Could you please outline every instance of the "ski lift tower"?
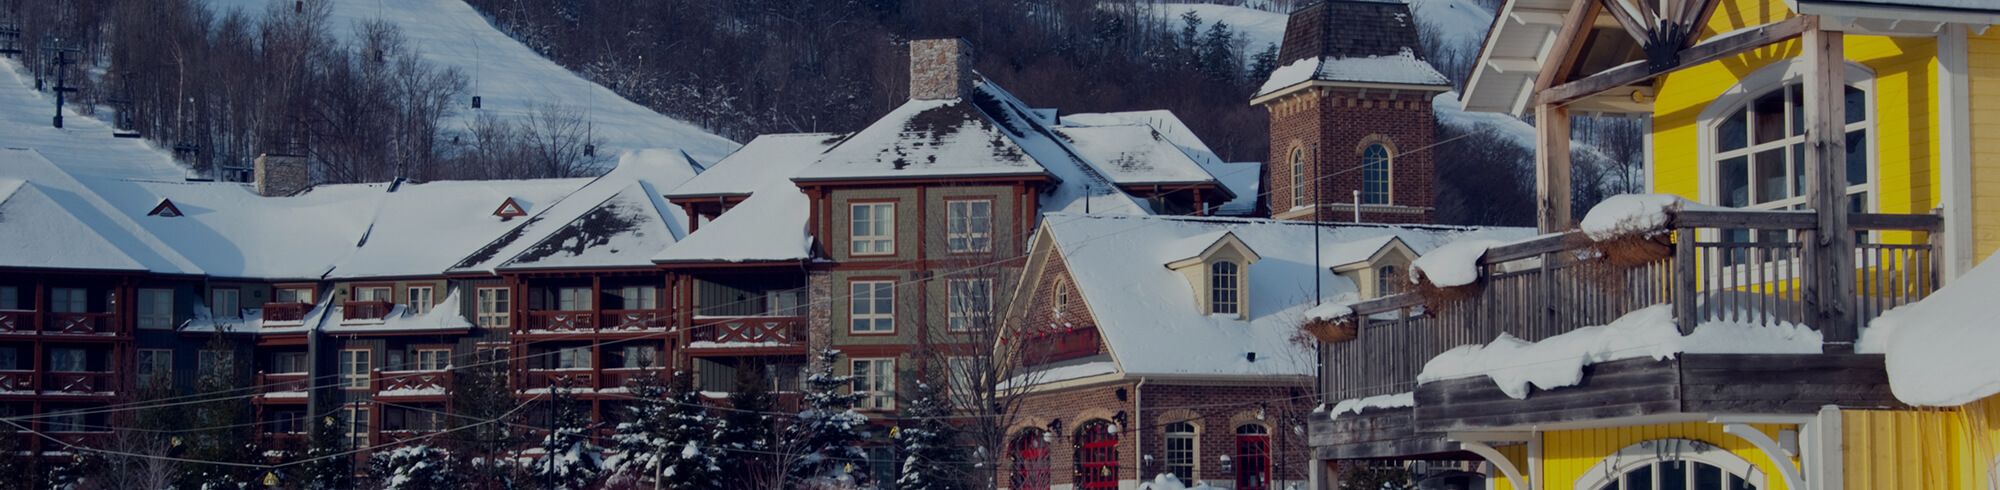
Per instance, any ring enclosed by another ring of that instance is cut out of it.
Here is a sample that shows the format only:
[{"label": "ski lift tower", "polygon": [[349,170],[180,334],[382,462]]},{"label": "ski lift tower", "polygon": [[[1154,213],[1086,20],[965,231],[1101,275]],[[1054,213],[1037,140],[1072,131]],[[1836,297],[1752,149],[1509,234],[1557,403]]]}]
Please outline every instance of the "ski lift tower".
[{"label": "ski lift tower", "polygon": [[80,53],[81,49],[65,45],[59,37],[44,44],[40,49],[54,60],[50,62],[56,78],[54,90],[56,94],[56,108],[53,120],[53,128],[63,128],[62,109],[65,103],[66,93],[77,92],[76,88],[66,86],[66,71],[64,67],[72,63],[69,53]]}]

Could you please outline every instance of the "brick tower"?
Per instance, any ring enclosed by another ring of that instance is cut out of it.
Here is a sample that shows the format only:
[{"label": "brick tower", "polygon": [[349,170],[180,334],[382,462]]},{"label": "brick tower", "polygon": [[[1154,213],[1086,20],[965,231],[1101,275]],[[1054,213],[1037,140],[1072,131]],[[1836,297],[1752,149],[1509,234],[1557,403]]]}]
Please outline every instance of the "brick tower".
[{"label": "brick tower", "polygon": [[1290,13],[1278,66],[1250,103],[1268,110],[1271,136],[1267,204],[1274,218],[1304,220],[1320,219],[1331,222],[1355,222],[1357,200],[1361,223],[1432,223],[1434,165],[1429,147],[1433,137],[1432,97],[1451,88],[1449,81],[1419,56],[1417,27],[1406,3],[1333,0],[1311,3]]}]

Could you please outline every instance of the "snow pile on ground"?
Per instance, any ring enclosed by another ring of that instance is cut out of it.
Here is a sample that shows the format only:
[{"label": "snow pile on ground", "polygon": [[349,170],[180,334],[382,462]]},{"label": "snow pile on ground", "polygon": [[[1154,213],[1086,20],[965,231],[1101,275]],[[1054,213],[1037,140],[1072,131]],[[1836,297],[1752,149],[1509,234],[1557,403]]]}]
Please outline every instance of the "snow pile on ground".
[{"label": "snow pile on ground", "polygon": [[1990,258],[1922,301],[1891,310],[1872,321],[1862,334],[1857,351],[1884,354],[1892,391],[1899,400],[1912,405],[1935,406],[1957,406],[2000,393],[2000,356],[1993,355],[1993,347],[2000,344],[2000,316],[1993,313],[1993,291],[2000,291],[2000,262]]},{"label": "snow pile on ground", "polygon": [[1768,326],[1737,323],[1706,323],[1698,326],[1692,335],[1680,336],[1670,306],[1663,303],[1631,312],[1607,325],[1585,327],[1532,343],[1504,333],[1489,344],[1460,346],[1431,359],[1417,379],[1421,383],[1483,375],[1492,379],[1509,398],[1526,399],[1529,386],[1544,390],[1578,384],[1583,376],[1583,366],[1604,362],[1645,357],[1664,360],[1681,353],[1748,354],[1819,354],[1822,339],[1819,333],[1800,325],[1782,324]]},{"label": "snow pile on ground", "polygon": [[1373,396],[1355,399],[1348,399],[1337,402],[1331,410],[1326,412],[1329,420],[1337,419],[1341,414],[1348,413],[1359,414],[1366,410],[1375,409],[1404,408],[1415,406],[1414,392],[1404,392],[1395,394]]},{"label": "snow pile on ground", "polygon": [[1625,234],[1660,229],[1666,227],[1670,212],[1684,210],[1715,210],[1720,208],[1693,202],[1679,196],[1667,194],[1623,194],[1610,197],[1593,207],[1580,222],[1581,230],[1591,238],[1601,240]]},{"label": "snow pile on ground", "polygon": [[[1428,279],[1432,284],[1441,287],[1452,287],[1470,284],[1477,280],[1479,272],[1478,262],[1489,248],[1505,243],[1497,240],[1464,240],[1447,244],[1422,255],[1410,265],[1412,270],[1422,272],[1421,277]],[[1412,273],[1410,279],[1414,284],[1418,279],[1419,275]]]},{"label": "snow pile on ground", "polygon": [[1213,488],[1206,483],[1198,480],[1193,486],[1188,486],[1179,481],[1177,477],[1170,473],[1161,473],[1153,480],[1149,482],[1143,482],[1137,487],[1137,490],[1182,490],[1209,489]]},{"label": "snow pile on ground", "polygon": [[1409,48],[1405,48],[1396,55],[1357,57],[1300,59],[1275,70],[1258,91],[1259,95],[1268,94],[1293,85],[1311,80],[1444,86],[1450,84],[1449,80],[1428,63],[1420,59]]}]

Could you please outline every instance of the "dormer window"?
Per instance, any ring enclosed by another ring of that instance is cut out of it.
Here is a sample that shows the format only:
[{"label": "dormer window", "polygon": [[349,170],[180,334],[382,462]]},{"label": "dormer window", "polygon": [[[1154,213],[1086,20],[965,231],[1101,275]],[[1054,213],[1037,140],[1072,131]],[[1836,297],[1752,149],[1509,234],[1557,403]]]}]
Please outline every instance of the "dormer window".
[{"label": "dormer window", "polygon": [[504,219],[522,216],[526,216],[525,208],[512,198],[507,198],[494,213],[494,216],[500,217]]},{"label": "dormer window", "polygon": [[169,218],[182,216],[183,214],[170,200],[162,199],[158,205],[149,212],[147,216],[156,216]]},{"label": "dormer window", "polygon": [[1396,294],[1398,290],[1395,278],[1397,275],[1397,267],[1394,265],[1385,265],[1378,268],[1377,273],[1377,297]]},{"label": "dormer window", "polygon": [[1234,262],[1223,261],[1211,264],[1209,268],[1210,304],[1210,314],[1239,314],[1240,310],[1239,303],[1241,295],[1241,283],[1240,266]]}]

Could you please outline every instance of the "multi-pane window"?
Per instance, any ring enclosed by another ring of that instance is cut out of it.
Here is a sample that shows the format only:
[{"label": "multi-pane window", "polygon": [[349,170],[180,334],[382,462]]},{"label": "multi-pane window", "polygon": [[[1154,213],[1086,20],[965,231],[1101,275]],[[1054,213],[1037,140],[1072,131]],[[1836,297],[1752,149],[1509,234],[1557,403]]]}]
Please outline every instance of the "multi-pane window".
[{"label": "multi-pane window", "polygon": [[315,301],[312,288],[300,287],[275,287],[273,290],[273,301],[280,303],[314,303]]},{"label": "multi-pane window", "polygon": [[659,347],[650,345],[627,345],[622,348],[622,368],[638,368],[659,367]]},{"label": "multi-pane window", "polygon": [[1067,282],[1058,281],[1054,286],[1053,301],[1055,311],[1059,313],[1068,305],[1070,298],[1070,289]]},{"label": "multi-pane window", "polygon": [[989,200],[948,201],[948,225],[947,242],[950,252],[983,252],[991,250],[992,236],[992,211],[993,201]]},{"label": "multi-pane window", "polygon": [[1164,429],[1165,455],[1166,470],[1182,481],[1187,482],[1193,481],[1195,466],[1198,459],[1198,449],[1196,429],[1191,423],[1183,421],[1167,424]]},{"label": "multi-pane window", "polygon": [[851,373],[854,378],[853,391],[867,395],[857,403],[855,408],[866,410],[895,410],[894,388],[895,380],[894,359],[852,359],[851,364]]},{"label": "multi-pane window", "polygon": [[47,350],[48,362],[48,370],[55,372],[87,372],[87,355],[85,350],[80,348],[54,348]]},{"label": "multi-pane window", "polygon": [[0,347],[0,370],[16,370],[20,369],[18,349],[11,347]]},{"label": "multi-pane window", "polygon": [[354,301],[393,301],[393,295],[392,288],[387,286],[371,286],[367,287],[354,287]]},{"label": "multi-pane window", "polygon": [[338,371],[342,388],[351,390],[358,389],[367,389],[369,385],[369,376],[372,365],[372,351],[368,349],[348,349],[339,351],[338,358]]},{"label": "multi-pane window", "polygon": [[19,288],[14,286],[0,286],[0,310],[20,310],[19,293]]},{"label": "multi-pane window", "polygon": [[1219,261],[1210,265],[1210,314],[1239,314],[1240,278],[1240,266],[1234,262],[1226,261]]},{"label": "multi-pane window", "polygon": [[1294,148],[1291,153],[1291,183],[1290,187],[1291,201],[1294,208],[1302,207],[1306,204],[1305,197],[1305,190],[1306,184],[1304,150],[1300,148]]},{"label": "multi-pane window", "polygon": [[305,373],[309,371],[309,358],[306,352],[281,352],[273,354],[273,373]]},{"label": "multi-pane window", "polygon": [[591,289],[583,287],[561,288],[556,291],[556,297],[557,301],[556,310],[561,311],[587,311],[592,309]]},{"label": "multi-pane window", "polygon": [[412,286],[407,288],[406,303],[407,309],[410,313],[420,315],[428,313],[432,308],[434,304],[434,286]]},{"label": "multi-pane window", "polygon": [[1629,470],[1601,486],[1599,490],[1640,489],[1677,490],[1699,490],[1712,489],[1745,490],[1758,488],[1743,477],[1709,464],[1695,461],[1676,460],[1672,461],[1660,461],[1640,466]]},{"label": "multi-pane window", "polygon": [[568,347],[558,349],[553,359],[555,369],[586,369],[592,367],[591,352],[590,347]]},{"label": "multi-pane window", "polygon": [[885,333],[894,331],[894,283],[890,281],[858,281],[850,284],[850,311],[851,331],[859,333]]},{"label": "multi-pane window", "polygon": [[1270,436],[1266,427],[1254,424],[1248,424],[1237,427],[1236,432],[1237,447],[1236,452],[1238,463],[1235,488],[1239,490],[1267,490],[1271,488]]},{"label": "multi-pane window", "polygon": [[344,430],[346,444],[351,448],[361,448],[369,446],[369,435],[370,409],[366,407],[344,407],[343,412],[344,418],[341,422]]},{"label": "multi-pane window", "polygon": [[448,349],[421,349],[416,351],[416,358],[417,362],[415,368],[421,371],[432,371],[445,370],[451,363],[451,351]]},{"label": "multi-pane window", "polygon": [[511,291],[506,288],[480,288],[476,289],[477,301],[476,321],[479,326],[485,328],[507,328],[510,324],[510,311]]},{"label": "multi-pane window", "polygon": [[1379,144],[1372,144],[1364,149],[1362,157],[1362,174],[1363,178],[1362,199],[1363,204],[1389,204],[1391,199],[1391,158],[1386,147]]},{"label": "multi-pane window", "polygon": [[139,349],[136,353],[137,382],[141,388],[148,388],[162,384],[170,384],[172,379],[173,365],[173,351],[169,349]]},{"label": "multi-pane window", "polygon": [[[1760,95],[1715,123],[1714,152],[1715,172],[1719,203],[1724,206],[1757,209],[1796,209],[1805,204],[1805,124],[1803,115],[1804,91],[1801,84],[1789,84]],[[1869,137],[1870,124],[1866,91],[1849,85],[1844,92],[1845,113],[1847,193],[1855,200],[1865,203],[1870,185]]]},{"label": "multi-pane window", "polygon": [[851,205],[851,255],[886,255],[894,253],[894,203],[858,203]]},{"label": "multi-pane window", "polygon": [[88,312],[88,301],[87,290],[82,288],[52,288],[49,290],[50,296],[50,311],[58,313],[83,313]]},{"label": "multi-pane window", "polygon": [[1392,295],[1398,293],[1398,278],[1396,265],[1385,265],[1378,268],[1376,280],[1377,284],[1377,297]]},{"label": "multi-pane window", "polygon": [[232,288],[217,288],[211,290],[211,307],[213,316],[217,318],[239,318],[241,314],[240,289]]},{"label": "multi-pane window", "polygon": [[658,299],[657,286],[627,286],[622,288],[620,296],[623,302],[622,308],[628,310],[649,310],[658,308]]},{"label": "multi-pane window", "polygon": [[173,329],[173,291],[169,289],[138,289],[137,294],[137,327],[147,329]]},{"label": "multi-pane window", "polygon": [[951,331],[961,331],[982,330],[987,328],[992,308],[992,300],[991,296],[992,280],[985,278],[975,279],[953,279],[948,282],[948,322]]},{"label": "multi-pane window", "polygon": [[92,428],[86,426],[84,413],[73,410],[62,410],[48,413],[42,417],[45,432],[83,432]]}]

